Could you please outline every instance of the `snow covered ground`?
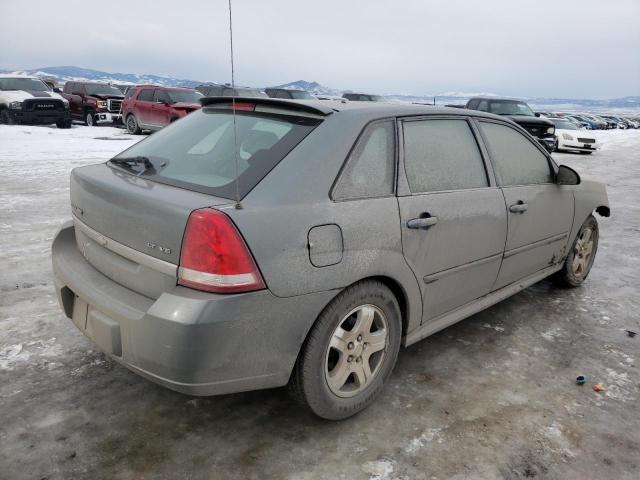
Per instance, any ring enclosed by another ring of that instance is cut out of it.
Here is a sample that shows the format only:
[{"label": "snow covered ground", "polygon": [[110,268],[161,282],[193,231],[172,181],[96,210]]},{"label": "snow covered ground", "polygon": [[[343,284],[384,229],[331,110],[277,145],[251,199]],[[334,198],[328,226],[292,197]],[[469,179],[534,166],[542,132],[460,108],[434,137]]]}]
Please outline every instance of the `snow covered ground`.
[{"label": "snow covered ground", "polygon": [[[398,364],[383,395],[369,410],[346,422],[324,423],[297,407],[280,390],[198,399],[171,392],[135,375],[101,354],[61,313],[53,293],[49,245],[58,226],[69,217],[69,172],[75,167],[104,161],[143,138],[115,128],[75,126],[71,129],[0,125],[0,478],[92,479],[97,478],[267,478],[290,479],[343,478],[355,479],[464,478],[637,478],[640,462],[640,337],[629,338],[624,329],[640,330],[640,130],[594,132],[604,147],[593,155],[555,154],[556,159],[577,169],[581,174],[607,183],[613,217],[599,220],[602,234],[594,268],[583,288],[562,291],[543,281],[516,296],[401,352]],[[578,372],[588,375],[588,386],[577,387],[573,380]],[[596,394],[589,385],[604,382],[607,391]]]}]

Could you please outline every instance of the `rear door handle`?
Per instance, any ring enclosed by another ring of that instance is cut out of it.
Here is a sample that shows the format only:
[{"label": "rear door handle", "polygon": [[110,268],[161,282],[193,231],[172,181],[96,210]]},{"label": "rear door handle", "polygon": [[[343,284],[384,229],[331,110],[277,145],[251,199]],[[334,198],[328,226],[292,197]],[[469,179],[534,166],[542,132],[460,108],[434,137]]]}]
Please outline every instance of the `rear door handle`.
[{"label": "rear door handle", "polygon": [[521,201],[517,202],[519,203],[514,204],[509,207],[509,211],[513,213],[522,213],[526,212],[528,208],[528,204],[525,203]]},{"label": "rear door handle", "polygon": [[425,218],[416,218],[412,219],[407,222],[407,227],[411,229],[427,229],[434,225],[438,222],[438,217],[427,217]]}]

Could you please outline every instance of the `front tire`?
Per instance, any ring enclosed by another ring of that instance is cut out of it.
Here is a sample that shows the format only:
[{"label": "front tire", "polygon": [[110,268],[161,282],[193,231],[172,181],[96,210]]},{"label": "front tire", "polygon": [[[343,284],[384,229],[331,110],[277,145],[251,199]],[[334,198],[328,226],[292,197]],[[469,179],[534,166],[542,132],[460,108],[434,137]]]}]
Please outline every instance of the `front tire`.
[{"label": "front tire", "polygon": [[368,407],[381,392],[394,367],[400,346],[402,326],[401,313],[396,297],[383,283],[373,280],[367,280],[348,287],[327,306],[316,321],[309,334],[294,368],[290,384],[290,388],[295,397],[323,419],[338,420],[352,416]]},{"label": "front tire", "polygon": [[134,114],[130,114],[127,118],[126,123],[126,127],[128,132],[133,135],[141,134],[141,130],[139,126],[136,118]]},{"label": "front tire", "polygon": [[594,216],[590,215],[585,221],[577,235],[575,240],[561,270],[555,274],[553,279],[558,286],[569,288],[574,288],[580,286],[588,276],[594,261],[598,246],[599,234],[598,223]]},{"label": "front tire", "polygon": [[64,129],[70,129],[72,125],[72,122],[69,118],[68,120],[64,120],[56,122],[56,124],[57,128]]},{"label": "front tire", "polygon": [[11,117],[6,109],[4,109],[0,111],[0,124],[12,125],[16,124],[15,123],[12,117]]},{"label": "front tire", "polygon": [[580,151],[580,154],[587,155],[591,155],[592,153],[592,151]]},{"label": "front tire", "polygon": [[95,126],[95,115],[93,111],[89,110],[85,112],[85,124],[88,126]]}]

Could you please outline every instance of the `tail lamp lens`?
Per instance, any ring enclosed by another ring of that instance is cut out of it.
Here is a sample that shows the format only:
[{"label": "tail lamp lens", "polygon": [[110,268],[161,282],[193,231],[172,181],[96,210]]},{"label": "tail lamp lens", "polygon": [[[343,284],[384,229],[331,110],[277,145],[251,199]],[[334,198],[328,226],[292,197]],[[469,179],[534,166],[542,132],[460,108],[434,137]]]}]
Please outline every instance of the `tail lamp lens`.
[{"label": "tail lamp lens", "polygon": [[178,273],[178,284],[195,289],[219,293],[232,293],[253,291],[265,288],[263,279],[247,246],[239,232],[228,216],[221,212],[210,208],[204,208],[192,212],[188,220],[184,236]]}]

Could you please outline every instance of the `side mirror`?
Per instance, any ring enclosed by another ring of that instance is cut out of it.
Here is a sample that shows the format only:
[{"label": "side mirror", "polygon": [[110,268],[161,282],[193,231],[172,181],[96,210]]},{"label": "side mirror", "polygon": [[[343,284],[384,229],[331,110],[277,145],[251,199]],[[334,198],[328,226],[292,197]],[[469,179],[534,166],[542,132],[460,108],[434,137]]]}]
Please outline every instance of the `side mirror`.
[{"label": "side mirror", "polygon": [[73,91],[72,94],[73,95],[77,96],[81,96],[81,97],[83,96],[82,92],[77,91]]},{"label": "side mirror", "polygon": [[537,117],[541,117],[541,114],[539,112],[535,112],[535,116]]},{"label": "side mirror", "polygon": [[556,181],[557,185],[577,185],[581,183],[581,180],[579,175],[576,171],[569,167],[564,165],[560,165],[557,172]]},{"label": "side mirror", "polygon": [[54,92],[59,94],[62,93],[61,89],[57,87],[54,87],[53,90]]}]

